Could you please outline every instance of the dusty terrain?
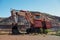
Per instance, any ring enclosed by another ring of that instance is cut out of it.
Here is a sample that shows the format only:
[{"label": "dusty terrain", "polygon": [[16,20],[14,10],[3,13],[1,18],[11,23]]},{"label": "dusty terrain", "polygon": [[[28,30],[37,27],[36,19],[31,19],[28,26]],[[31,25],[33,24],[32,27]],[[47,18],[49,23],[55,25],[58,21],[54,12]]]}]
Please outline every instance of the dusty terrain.
[{"label": "dusty terrain", "polygon": [[43,36],[45,35],[0,35],[0,40],[60,40],[60,36],[57,36],[47,35]]}]

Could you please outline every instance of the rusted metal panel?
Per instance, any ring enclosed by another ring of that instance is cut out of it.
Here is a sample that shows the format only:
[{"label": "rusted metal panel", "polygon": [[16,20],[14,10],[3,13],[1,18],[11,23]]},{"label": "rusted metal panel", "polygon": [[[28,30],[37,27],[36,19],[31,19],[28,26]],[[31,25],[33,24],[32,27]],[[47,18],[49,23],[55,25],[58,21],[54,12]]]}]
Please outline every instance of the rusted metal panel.
[{"label": "rusted metal panel", "polygon": [[34,23],[34,27],[38,27],[41,28],[42,26],[41,20],[35,20]]}]

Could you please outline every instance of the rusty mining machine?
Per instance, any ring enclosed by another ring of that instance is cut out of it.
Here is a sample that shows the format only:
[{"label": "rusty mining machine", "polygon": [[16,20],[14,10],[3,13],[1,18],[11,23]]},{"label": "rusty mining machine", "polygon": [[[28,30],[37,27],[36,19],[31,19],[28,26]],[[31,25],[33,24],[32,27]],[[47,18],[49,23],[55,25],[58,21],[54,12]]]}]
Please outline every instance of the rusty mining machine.
[{"label": "rusty mining machine", "polygon": [[[12,21],[13,19],[15,24],[16,22],[19,26],[20,24],[20,29],[18,26],[19,31],[23,33],[25,33],[23,32],[27,33],[26,31],[27,29],[31,32],[28,33],[32,32],[28,29],[31,29],[33,27],[38,28],[42,28],[43,27],[41,22],[44,21],[42,20],[46,18],[42,17],[42,15],[38,13],[32,14],[31,12],[27,11],[21,10],[17,12],[15,11],[17,10],[12,10],[11,13],[13,16],[12,17]],[[43,20],[47,23],[46,24],[47,29],[51,28],[51,24],[49,20]],[[20,22],[19,23],[19,21],[20,21]],[[23,21],[23,22],[22,23],[22,21]]]}]

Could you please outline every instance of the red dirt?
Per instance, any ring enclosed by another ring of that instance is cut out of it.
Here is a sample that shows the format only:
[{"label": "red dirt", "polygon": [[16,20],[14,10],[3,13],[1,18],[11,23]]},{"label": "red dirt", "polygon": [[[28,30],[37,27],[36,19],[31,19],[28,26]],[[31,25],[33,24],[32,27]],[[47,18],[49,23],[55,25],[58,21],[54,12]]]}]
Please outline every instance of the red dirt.
[{"label": "red dirt", "polygon": [[60,36],[56,36],[48,35],[42,36],[44,35],[0,35],[0,40],[60,40]]}]

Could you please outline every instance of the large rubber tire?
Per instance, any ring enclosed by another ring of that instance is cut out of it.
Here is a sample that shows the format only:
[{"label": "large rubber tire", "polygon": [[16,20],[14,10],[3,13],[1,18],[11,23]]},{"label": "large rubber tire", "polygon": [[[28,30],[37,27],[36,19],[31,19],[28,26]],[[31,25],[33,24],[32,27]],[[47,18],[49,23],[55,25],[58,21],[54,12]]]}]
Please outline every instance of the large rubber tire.
[{"label": "large rubber tire", "polygon": [[31,33],[35,33],[35,29],[33,28],[29,28],[26,30],[27,34]]},{"label": "large rubber tire", "polygon": [[31,28],[29,28],[26,30],[27,34],[31,33]]},{"label": "large rubber tire", "polygon": [[12,33],[13,35],[17,35],[21,33],[19,31],[17,27],[18,26],[14,26],[12,29]]}]

